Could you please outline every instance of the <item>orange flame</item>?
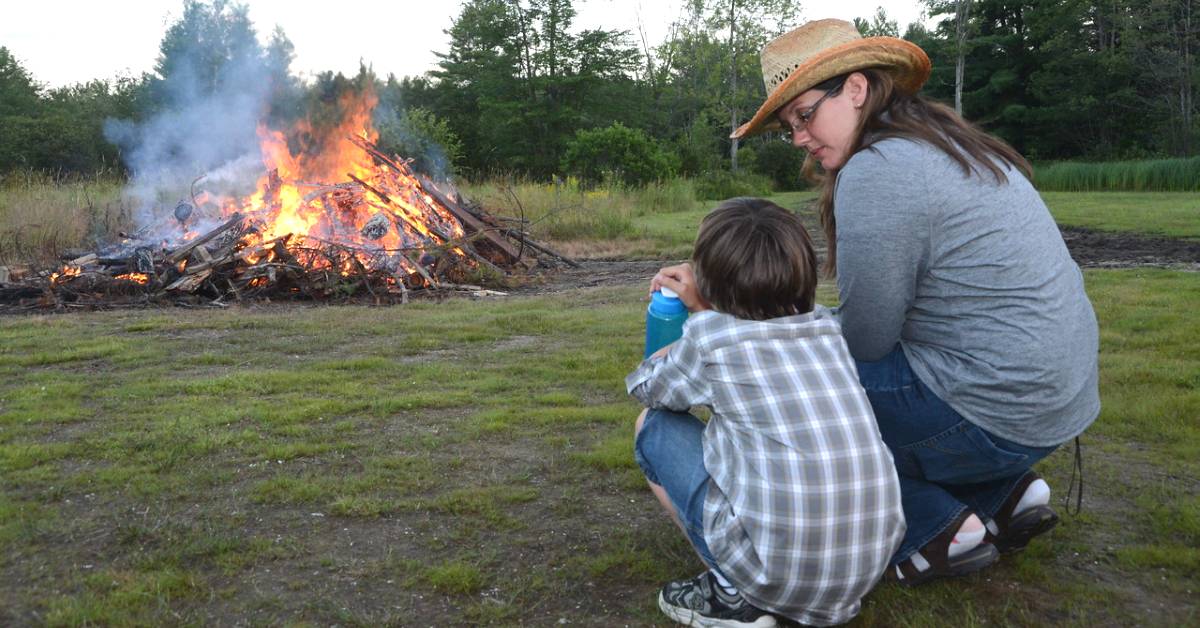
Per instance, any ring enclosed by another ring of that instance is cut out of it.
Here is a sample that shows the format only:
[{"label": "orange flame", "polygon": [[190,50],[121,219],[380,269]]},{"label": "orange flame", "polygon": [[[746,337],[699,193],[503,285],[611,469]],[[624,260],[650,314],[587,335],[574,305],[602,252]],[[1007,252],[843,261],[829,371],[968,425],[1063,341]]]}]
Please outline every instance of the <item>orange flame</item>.
[{"label": "orange flame", "polygon": [[[370,120],[378,99],[369,88],[362,93],[343,95],[338,104],[343,114],[341,122],[331,128],[319,128],[305,119],[286,132],[259,125],[258,135],[268,174],[259,179],[254,193],[247,198],[222,202],[226,217],[238,211],[252,218],[260,233],[246,236],[241,243],[247,252],[244,258],[250,265],[275,258],[269,242],[290,235],[287,246],[294,251],[308,238],[335,242],[364,252],[355,256],[364,266],[370,264],[371,252],[392,254],[399,250],[421,248],[426,242],[464,237],[463,229],[448,210],[423,191],[414,173],[402,161],[397,168],[376,165],[370,154],[350,139],[354,137],[373,144],[379,137]],[[411,261],[401,254],[390,256],[396,266],[411,272]],[[355,271],[354,264],[344,263],[332,271],[349,274]],[[348,181],[357,178],[363,185]],[[329,265],[315,260],[310,263]]]},{"label": "orange flame", "polygon": [[120,280],[124,280],[144,285],[148,284],[150,279],[148,274],[137,272],[133,272],[115,276],[114,279]]},{"label": "orange flame", "polygon": [[52,285],[56,285],[62,283],[79,276],[82,272],[81,268],[77,266],[67,265],[61,271],[52,273],[50,277],[50,281]]}]

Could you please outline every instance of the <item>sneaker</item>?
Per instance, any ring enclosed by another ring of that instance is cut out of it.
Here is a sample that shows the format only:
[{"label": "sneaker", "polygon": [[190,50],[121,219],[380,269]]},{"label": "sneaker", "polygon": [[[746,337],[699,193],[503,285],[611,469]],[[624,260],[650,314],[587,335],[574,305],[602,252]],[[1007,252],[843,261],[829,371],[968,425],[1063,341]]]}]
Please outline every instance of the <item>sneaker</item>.
[{"label": "sneaker", "polygon": [[999,510],[994,519],[987,523],[988,535],[985,541],[994,544],[1000,553],[1009,553],[1024,549],[1033,538],[1054,528],[1059,520],[1058,515],[1047,505],[1049,500],[1049,487],[1036,472],[1029,471],[1021,479]]},{"label": "sneaker", "polygon": [[994,546],[986,542],[982,542],[972,549],[950,556],[949,549],[956,535],[968,517],[973,513],[965,511],[940,534],[911,556],[894,567],[894,575],[901,585],[915,586],[936,578],[962,576],[981,570],[991,565],[998,559],[999,553]]},{"label": "sneaker", "polygon": [[671,619],[683,625],[704,628],[732,627],[747,628],[770,628],[777,625],[774,616],[749,604],[740,594],[728,594],[718,585],[710,570],[692,579],[673,581],[664,586],[659,595],[659,607]]}]

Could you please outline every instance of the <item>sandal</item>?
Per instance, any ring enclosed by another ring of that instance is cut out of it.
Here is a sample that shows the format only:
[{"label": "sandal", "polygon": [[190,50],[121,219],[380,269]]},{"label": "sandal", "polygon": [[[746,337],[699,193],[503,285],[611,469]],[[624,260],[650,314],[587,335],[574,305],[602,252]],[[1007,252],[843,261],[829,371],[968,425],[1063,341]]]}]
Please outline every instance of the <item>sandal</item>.
[{"label": "sandal", "polygon": [[949,546],[967,518],[973,514],[968,510],[964,510],[946,529],[927,544],[908,558],[896,565],[894,574],[899,583],[906,586],[916,586],[936,578],[962,576],[981,570],[991,565],[998,559],[999,553],[995,547],[986,541],[980,543],[977,547],[953,557],[949,556]]},{"label": "sandal", "polygon": [[985,542],[991,542],[1001,554],[1023,550],[1033,538],[1054,528],[1060,519],[1055,511],[1045,504],[1030,506],[1013,516],[1013,512],[1034,483],[1042,478],[1030,470],[1024,475],[1001,507],[993,520],[988,522],[988,534],[985,538]]}]

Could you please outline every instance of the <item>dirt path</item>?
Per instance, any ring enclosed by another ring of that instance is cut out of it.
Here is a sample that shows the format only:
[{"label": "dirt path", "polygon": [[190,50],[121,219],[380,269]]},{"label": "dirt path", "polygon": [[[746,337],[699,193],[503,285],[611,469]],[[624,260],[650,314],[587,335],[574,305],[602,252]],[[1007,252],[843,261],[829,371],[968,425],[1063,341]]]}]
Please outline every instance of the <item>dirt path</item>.
[{"label": "dirt path", "polygon": [[1163,267],[1195,271],[1200,270],[1200,241],[1173,238],[1146,236],[1117,232],[1105,232],[1073,227],[1059,227],[1072,256],[1081,267],[1121,268],[1146,266],[1153,267]]},{"label": "dirt path", "polygon": [[[1147,267],[1192,271],[1200,271],[1200,241],[1112,232],[1105,232],[1073,227],[1059,227],[1073,259],[1083,268],[1124,268]],[[670,263],[660,260],[616,260],[594,259],[581,261],[582,268],[568,268],[545,275],[540,280],[511,291],[515,294],[531,295],[557,292],[575,288],[646,283],[659,268]],[[813,237],[819,256],[824,256],[825,244],[817,225],[807,225]]]}]

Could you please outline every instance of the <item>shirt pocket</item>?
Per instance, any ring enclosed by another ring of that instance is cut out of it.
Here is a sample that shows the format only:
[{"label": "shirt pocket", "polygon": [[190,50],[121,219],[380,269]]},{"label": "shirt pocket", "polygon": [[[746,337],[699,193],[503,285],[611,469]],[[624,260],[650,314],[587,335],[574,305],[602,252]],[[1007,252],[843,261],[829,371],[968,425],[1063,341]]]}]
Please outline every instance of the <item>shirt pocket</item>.
[{"label": "shirt pocket", "polygon": [[932,437],[900,448],[902,460],[899,465],[901,472],[923,478],[932,482],[950,484],[968,484],[1009,477],[1028,467],[1028,455],[1007,451],[997,446],[983,430],[964,420],[956,425]]}]

